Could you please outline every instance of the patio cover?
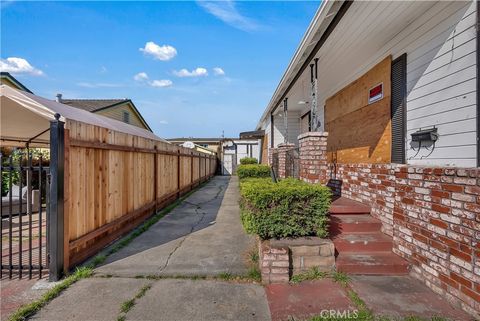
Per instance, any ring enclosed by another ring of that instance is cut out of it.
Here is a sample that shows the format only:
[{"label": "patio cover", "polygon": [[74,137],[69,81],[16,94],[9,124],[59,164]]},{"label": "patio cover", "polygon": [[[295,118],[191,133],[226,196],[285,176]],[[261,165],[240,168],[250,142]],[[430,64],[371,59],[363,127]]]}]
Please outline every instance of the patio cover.
[{"label": "patio cover", "polygon": [[24,143],[35,137],[31,145],[35,147],[49,142],[49,132],[41,133],[50,128],[50,121],[55,119],[54,115],[57,113],[61,115],[60,120],[65,121],[68,119],[98,126],[124,133],[158,141],[167,142],[167,141],[144,129],[109,118],[82,110],[47,99],[22,91],[15,89],[6,85],[0,85],[0,136],[2,145],[24,145]]}]

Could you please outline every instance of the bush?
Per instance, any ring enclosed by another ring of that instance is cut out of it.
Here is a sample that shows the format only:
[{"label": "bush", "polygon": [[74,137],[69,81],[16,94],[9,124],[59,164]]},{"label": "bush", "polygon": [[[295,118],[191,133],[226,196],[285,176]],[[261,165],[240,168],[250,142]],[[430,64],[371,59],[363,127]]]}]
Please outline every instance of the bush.
[{"label": "bush", "polygon": [[238,176],[240,179],[249,178],[263,178],[270,177],[270,168],[268,165],[254,164],[249,164],[245,165],[239,165],[237,168],[236,172]]},{"label": "bush", "polygon": [[256,158],[250,157],[245,157],[241,159],[240,160],[240,164],[244,165],[251,164],[258,164],[258,160]]},{"label": "bush", "polygon": [[328,187],[306,183],[297,179],[288,178],[274,184],[270,179],[256,179],[250,178],[241,181],[240,185],[241,195],[241,206],[242,210],[241,217],[243,225],[247,233],[256,234],[263,239],[292,237],[311,236],[328,237],[328,212],[331,200],[331,193]]}]

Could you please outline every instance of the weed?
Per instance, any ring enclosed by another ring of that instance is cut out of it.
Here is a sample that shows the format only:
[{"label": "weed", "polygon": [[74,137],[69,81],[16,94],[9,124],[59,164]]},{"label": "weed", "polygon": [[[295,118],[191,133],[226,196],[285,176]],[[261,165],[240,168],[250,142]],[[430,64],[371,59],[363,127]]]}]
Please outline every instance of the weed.
[{"label": "weed", "polygon": [[39,310],[49,302],[58,296],[63,291],[76,282],[82,279],[90,277],[93,273],[92,268],[88,267],[81,267],[76,269],[74,273],[67,277],[60,283],[51,289],[46,292],[40,299],[28,304],[21,307],[13,314],[9,317],[8,321],[18,321],[25,320]]},{"label": "weed", "polygon": [[350,280],[350,278],[347,274],[343,272],[335,271],[334,273],[333,271],[332,277],[334,281],[343,285],[344,286],[346,286]]},{"label": "weed", "polygon": [[298,283],[304,281],[311,280],[322,279],[328,276],[327,272],[320,271],[318,267],[313,267],[307,271],[303,273],[292,276],[291,281],[293,283]]},{"label": "weed", "polygon": [[229,272],[221,272],[218,276],[218,278],[223,280],[228,281],[234,279],[234,275],[233,275]]},{"label": "weed", "polygon": [[125,321],[126,320],[126,316],[124,315],[120,315],[119,317],[118,315],[117,321]]},{"label": "weed", "polygon": [[131,299],[122,303],[121,308],[121,312],[126,313],[132,309],[135,304],[135,299]]},{"label": "weed", "polygon": [[255,266],[250,268],[247,274],[247,278],[252,280],[254,281],[261,282],[261,274],[257,266]]},{"label": "weed", "polygon": [[137,299],[139,299],[144,296],[146,292],[150,289],[151,289],[152,285],[150,284],[143,286],[140,290],[135,297]]}]

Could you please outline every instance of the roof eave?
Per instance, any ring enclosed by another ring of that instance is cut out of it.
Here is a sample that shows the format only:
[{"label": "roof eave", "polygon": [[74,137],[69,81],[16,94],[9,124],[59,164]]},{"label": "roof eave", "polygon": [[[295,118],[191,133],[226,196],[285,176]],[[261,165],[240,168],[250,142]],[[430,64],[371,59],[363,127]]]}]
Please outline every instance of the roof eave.
[{"label": "roof eave", "polygon": [[285,85],[287,81],[292,75],[294,67],[298,64],[302,57],[311,55],[305,53],[311,43],[316,31],[320,29],[324,23],[330,24],[330,22],[325,22],[326,18],[330,16],[329,12],[335,2],[345,2],[341,0],[324,0],[321,4],[310,24],[293,56],[288,65],[273,95],[256,126],[256,130],[261,129],[262,124],[266,119],[267,116],[271,111],[277,105],[278,97],[282,96],[284,91]]}]

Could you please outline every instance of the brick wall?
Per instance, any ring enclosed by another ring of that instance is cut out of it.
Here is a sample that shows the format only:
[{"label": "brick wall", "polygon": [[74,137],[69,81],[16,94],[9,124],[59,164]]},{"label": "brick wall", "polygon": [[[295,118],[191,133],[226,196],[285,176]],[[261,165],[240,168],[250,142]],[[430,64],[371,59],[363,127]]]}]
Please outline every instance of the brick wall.
[{"label": "brick wall", "polygon": [[328,169],[327,164],[327,143],[328,133],[324,132],[308,132],[298,136],[299,144],[299,175],[302,180],[312,183],[320,183],[325,184],[327,181],[327,173]]},{"label": "brick wall", "polygon": [[374,217],[382,221],[382,231],[391,236],[393,235],[393,218],[395,195],[395,172],[394,165],[386,164],[336,164],[336,177],[334,174],[333,165],[329,166],[331,172],[329,176],[342,180],[341,195],[372,207],[371,213]]},{"label": "brick wall", "polygon": [[342,196],[361,202],[372,207],[372,215],[382,221],[384,232],[394,237],[394,252],[408,260],[413,266],[412,274],[422,281],[434,291],[441,294],[454,303],[461,304],[464,309],[472,313],[479,313],[480,309],[480,169],[440,168],[431,168],[407,165],[385,164],[336,164],[336,169],[330,164],[330,177],[342,179]]}]

